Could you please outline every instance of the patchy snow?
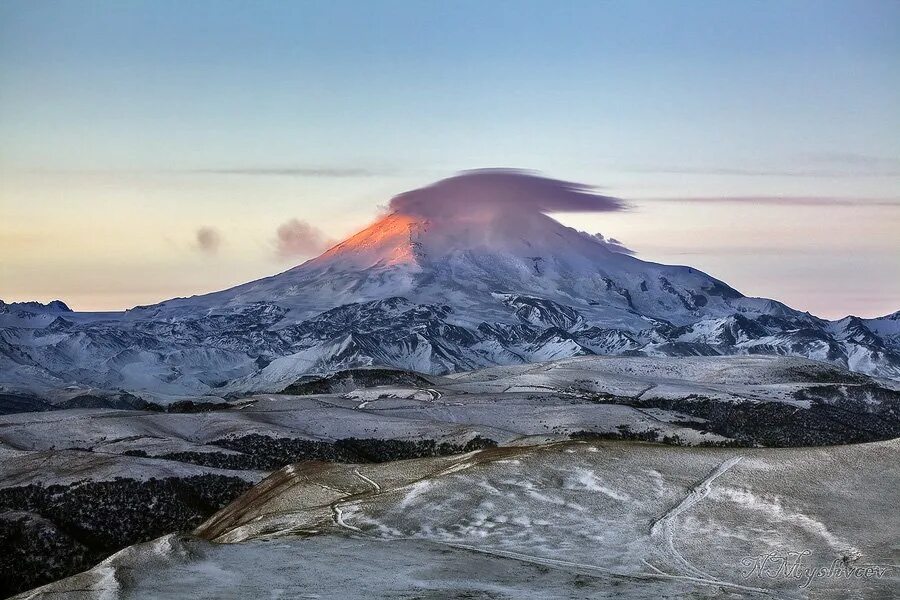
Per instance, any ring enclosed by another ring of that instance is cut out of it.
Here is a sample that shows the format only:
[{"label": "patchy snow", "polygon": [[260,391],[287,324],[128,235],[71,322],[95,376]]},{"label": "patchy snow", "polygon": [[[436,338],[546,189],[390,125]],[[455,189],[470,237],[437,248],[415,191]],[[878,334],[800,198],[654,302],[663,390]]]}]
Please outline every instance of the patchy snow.
[{"label": "patchy snow", "polygon": [[0,468],[0,488],[18,487],[34,484],[67,486],[87,481],[110,481],[120,478],[142,481],[172,477],[184,478],[197,475],[210,474],[242,478],[255,483],[263,479],[267,473],[261,471],[220,469],[170,460],[144,458],[111,453],[88,452],[75,450],[58,451],[46,450],[33,452],[20,452],[13,456],[4,456],[2,468]]},{"label": "patchy snow", "polygon": [[[277,588],[287,597],[302,597],[312,591],[325,597],[360,598],[369,597],[490,595],[521,598],[785,598],[791,600],[890,597],[900,581],[890,556],[899,530],[891,494],[900,480],[896,461],[897,441],[815,449],[716,449],[670,448],[632,443],[574,444],[482,451],[462,457],[427,459],[376,465],[334,465],[281,471],[209,520],[194,533],[217,544],[188,536],[170,536],[126,549],[90,571],[36,590],[26,597],[116,598],[257,597]],[[872,565],[888,567],[881,576],[796,578],[787,574],[757,575],[752,561],[804,551],[802,569],[826,569],[833,564],[862,569]],[[128,586],[117,585],[127,575]]]}]

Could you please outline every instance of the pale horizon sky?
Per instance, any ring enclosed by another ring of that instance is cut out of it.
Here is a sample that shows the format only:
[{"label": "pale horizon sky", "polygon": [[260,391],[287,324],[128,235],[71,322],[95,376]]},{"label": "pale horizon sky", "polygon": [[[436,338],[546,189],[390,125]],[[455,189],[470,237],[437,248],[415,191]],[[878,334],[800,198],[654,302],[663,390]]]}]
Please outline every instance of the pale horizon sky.
[{"label": "pale horizon sky", "polygon": [[285,270],[371,222],[393,195],[475,167],[518,167],[598,187],[633,204],[621,213],[556,215],[564,224],[620,239],[643,259],[698,267],[748,295],[770,297],[823,317],[880,316],[900,308],[900,2],[834,2],[471,2],[62,2],[8,0],[0,5],[0,300],[61,300],[80,310],[111,310],[212,291]]}]

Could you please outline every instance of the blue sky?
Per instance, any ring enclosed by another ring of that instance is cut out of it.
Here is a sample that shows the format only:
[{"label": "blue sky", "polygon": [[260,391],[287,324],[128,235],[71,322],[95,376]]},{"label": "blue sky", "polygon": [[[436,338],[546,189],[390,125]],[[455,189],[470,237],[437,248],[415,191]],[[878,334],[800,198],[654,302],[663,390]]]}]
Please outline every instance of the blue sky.
[{"label": "blue sky", "polygon": [[[822,313],[886,312],[900,308],[897,232],[900,155],[900,2],[166,2],[7,2],[0,3],[0,170],[0,215],[9,225],[0,231],[4,252],[0,298],[75,296],[75,305],[111,307],[211,289],[278,270],[269,253],[271,232],[291,217],[311,222],[335,238],[369,220],[391,195],[464,169],[501,166],[537,169],[551,176],[596,184],[637,203],[633,215],[565,217],[565,222],[620,237],[648,259],[693,263],[749,293],[767,294]],[[55,270],[103,270],[103,256],[122,269],[123,291],[109,288],[102,298],[61,281]],[[222,253],[201,259],[190,254],[190,236],[201,227],[222,229]],[[198,282],[190,289],[128,285],[128,270],[146,274],[157,269],[159,281]],[[811,237],[792,239],[790,230],[771,236],[771,222],[817,223]],[[866,288],[865,296],[837,298],[835,279]],[[773,275],[761,266],[777,267],[794,252],[796,269]],[[662,199],[725,198],[724,202],[663,204]],[[739,224],[731,249],[717,231]],[[762,249],[789,256],[771,264],[758,257]],[[809,261],[816,252],[828,254],[829,270]],[[835,200],[799,206],[791,198]],[[734,202],[735,197],[762,198],[761,203]],[[68,223],[70,244],[58,240]],[[248,203],[265,216],[247,214]],[[715,244],[702,246],[704,232]]]}]

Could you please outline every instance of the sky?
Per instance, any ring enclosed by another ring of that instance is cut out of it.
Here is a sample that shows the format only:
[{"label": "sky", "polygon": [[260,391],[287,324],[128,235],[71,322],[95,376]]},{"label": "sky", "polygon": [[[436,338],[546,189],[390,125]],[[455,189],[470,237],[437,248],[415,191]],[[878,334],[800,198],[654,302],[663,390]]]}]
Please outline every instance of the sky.
[{"label": "sky", "polygon": [[567,225],[619,239],[642,259],[698,267],[748,295],[771,297],[823,317],[880,316],[900,307],[900,1],[693,2],[689,1],[543,2],[516,1],[236,2],[225,1],[63,2],[4,0],[0,5],[0,298],[6,301],[62,299],[77,310],[114,310],[223,288],[285,270],[371,222],[395,195],[468,169],[500,167],[531,169],[550,177],[590,184],[631,204],[627,212],[557,215]]}]

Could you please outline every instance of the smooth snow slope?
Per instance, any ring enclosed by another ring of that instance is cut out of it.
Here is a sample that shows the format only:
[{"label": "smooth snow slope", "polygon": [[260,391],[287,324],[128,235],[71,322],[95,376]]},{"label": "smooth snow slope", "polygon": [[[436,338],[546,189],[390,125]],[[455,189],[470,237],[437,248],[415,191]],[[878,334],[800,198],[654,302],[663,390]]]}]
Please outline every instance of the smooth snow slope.
[{"label": "smooth snow slope", "polygon": [[[90,571],[20,596],[26,598],[165,598],[321,597],[326,598],[462,597],[537,598],[767,598],[801,599],[890,598],[900,582],[896,569],[899,524],[891,493],[900,481],[896,462],[897,442],[812,449],[755,450],[676,448],[620,442],[603,442],[486,450],[460,456],[370,465],[300,464],[277,472],[203,524],[196,533],[214,544],[184,536],[171,536],[126,549]],[[800,577],[778,572],[775,566],[761,574],[753,570],[754,561],[802,552]],[[872,570],[867,577],[827,574],[832,568]],[[806,580],[802,574],[819,569],[824,573]]]}]

